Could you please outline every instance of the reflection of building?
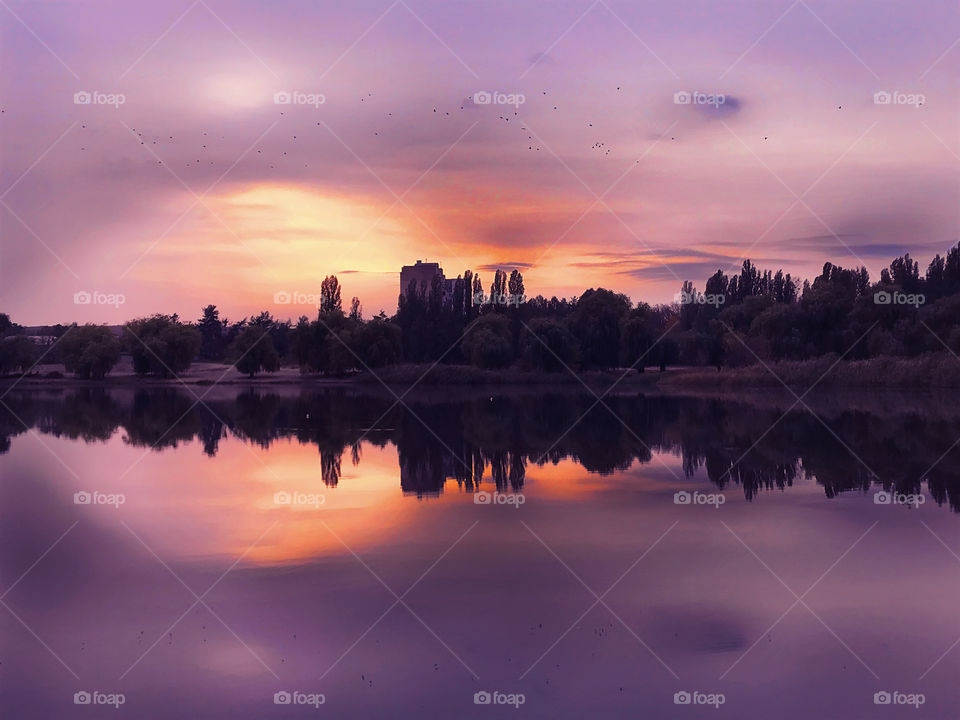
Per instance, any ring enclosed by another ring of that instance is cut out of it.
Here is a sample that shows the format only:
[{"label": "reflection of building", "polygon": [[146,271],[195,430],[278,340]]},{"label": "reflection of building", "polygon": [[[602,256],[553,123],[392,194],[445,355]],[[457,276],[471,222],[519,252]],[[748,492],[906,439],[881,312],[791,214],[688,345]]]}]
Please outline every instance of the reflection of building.
[{"label": "reflection of building", "polygon": [[428,297],[434,278],[439,275],[442,282],[444,303],[450,303],[452,299],[454,279],[445,279],[443,270],[438,263],[424,262],[418,259],[414,265],[402,267],[400,275],[400,294],[405,294],[412,283],[416,283],[417,288],[422,290]]},{"label": "reflection of building", "polygon": [[405,493],[415,493],[418,497],[439,495],[443,490],[447,479],[456,477],[455,458],[447,453],[432,453],[428,451],[419,454],[407,452],[398,452],[401,490]]}]

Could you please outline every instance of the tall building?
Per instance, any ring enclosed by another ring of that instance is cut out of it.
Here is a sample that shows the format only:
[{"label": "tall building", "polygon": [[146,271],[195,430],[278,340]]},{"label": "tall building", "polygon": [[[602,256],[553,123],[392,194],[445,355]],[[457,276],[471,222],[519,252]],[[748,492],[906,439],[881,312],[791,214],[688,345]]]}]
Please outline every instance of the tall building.
[{"label": "tall building", "polygon": [[415,264],[402,267],[400,275],[400,294],[406,294],[412,282],[419,288],[423,288],[428,295],[434,279],[438,274],[443,284],[444,303],[452,302],[452,295],[455,280],[445,278],[443,270],[438,263],[417,260]]}]

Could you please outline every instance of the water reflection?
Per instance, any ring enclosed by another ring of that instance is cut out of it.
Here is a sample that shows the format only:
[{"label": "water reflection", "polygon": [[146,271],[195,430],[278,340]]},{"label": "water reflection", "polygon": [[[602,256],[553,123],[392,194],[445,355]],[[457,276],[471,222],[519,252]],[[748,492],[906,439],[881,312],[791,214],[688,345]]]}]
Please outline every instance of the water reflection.
[{"label": "water reflection", "polygon": [[[886,708],[889,717],[958,718],[956,597],[959,591],[956,518],[930,501],[915,510],[881,507],[857,492],[829,502],[841,490],[871,486],[868,464],[889,487],[924,490],[955,510],[959,410],[921,398],[807,398],[821,420],[806,411],[783,414],[794,399],[763,397],[737,401],[622,395],[600,407],[589,394],[428,390],[403,399],[361,388],[320,391],[287,387],[265,393],[214,387],[201,404],[185,389],[97,389],[10,393],[0,419],[5,452],[0,458],[0,702],[5,718],[76,717],[73,694],[82,689],[125,693],[127,714],[143,719],[321,716],[273,704],[281,690],[326,693],[325,717],[675,718],[703,714],[673,705],[675,692],[723,692],[728,700],[710,717],[875,718],[874,693],[889,690],[925,693],[924,708]],[[495,486],[506,492],[523,489],[523,507],[483,506],[455,491]],[[721,510],[673,504],[678,488],[711,492],[710,483],[730,489]],[[472,704],[477,691],[524,693],[521,710]],[[126,494],[120,508],[73,503],[78,489]],[[321,506],[276,503],[277,491],[323,494]],[[942,456],[928,483],[917,480]]]},{"label": "water reflection", "polygon": [[500,491],[520,491],[530,466],[544,467],[569,458],[591,473],[608,474],[653,461],[655,452],[679,455],[687,478],[702,470],[717,487],[740,486],[749,501],[761,491],[790,488],[800,477],[815,479],[829,498],[848,490],[866,491],[875,485],[904,494],[927,493],[936,503],[960,512],[960,416],[953,407],[899,398],[822,399],[809,402],[815,413],[764,399],[738,400],[655,396],[613,395],[600,404],[588,393],[476,392],[421,393],[398,404],[391,395],[358,389],[262,391],[214,390],[200,402],[187,390],[174,388],[130,389],[85,388],[69,391],[20,391],[11,393],[0,407],[0,453],[10,450],[12,439],[30,429],[45,435],[101,443],[120,432],[125,444],[162,451],[195,440],[211,458],[228,435],[266,450],[281,440],[317,446],[322,483],[334,488],[342,479],[344,459],[356,466],[365,444],[396,447],[402,491],[420,497],[440,494],[449,480],[470,492],[487,476]]}]

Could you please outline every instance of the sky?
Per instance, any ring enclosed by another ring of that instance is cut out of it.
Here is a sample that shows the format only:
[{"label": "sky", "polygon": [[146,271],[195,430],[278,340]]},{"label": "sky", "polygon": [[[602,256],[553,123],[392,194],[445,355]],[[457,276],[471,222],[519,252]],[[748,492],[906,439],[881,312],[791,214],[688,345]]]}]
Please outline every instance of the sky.
[{"label": "sky", "polygon": [[960,211],[960,6],[956,2],[808,0],[629,2],[621,0],[451,2],[420,0],[250,2],[246,0],[173,0],[148,3],[2,0],[0,15],[0,310],[24,326],[74,321],[117,323],[159,311],[193,319],[211,302],[233,321],[265,309],[281,318],[312,314],[323,276],[337,274],[345,297],[359,296],[366,316],[396,309],[400,267],[420,259],[439,262],[449,278],[472,268],[488,287],[496,267],[522,270],[528,295],[571,296],[601,285],[649,302],[669,302],[685,279],[699,286],[716,270],[735,271],[747,256],[760,265],[812,279],[824,263],[867,267],[873,276],[903,251],[926,263],[957,242]]}]

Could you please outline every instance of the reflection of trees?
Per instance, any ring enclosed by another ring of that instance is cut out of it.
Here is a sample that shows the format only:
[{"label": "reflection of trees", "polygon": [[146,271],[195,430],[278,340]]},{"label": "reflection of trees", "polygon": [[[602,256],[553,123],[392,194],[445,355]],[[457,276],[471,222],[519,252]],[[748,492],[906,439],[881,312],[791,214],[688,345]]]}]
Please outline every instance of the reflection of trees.
[{"label": "reflection of trees", "polygon": [[53,431],[73,439],[80,438],[88,442],[103,441],[112,436],[118,426],[120,409],[110,394],[102,389],[81,389],[77,393],[63,397],[62,413],[57,419]]},{"label": "reflection of trees", "polygon": [[81,439],[87,442],[103,441],[112,436],[123,419],[123,409],[110,393],[102,389],[91,389],[83,388],[67,395],[57,392],[14,392],[3,398],[3,403],[0,407],[0,451],[4,452],[9,448],[10,438],[27,431],[28,427],[45,434],[72,439]]},{"label": "reflection of trees", "polygon": [[[876,484],[905,494],[927,491],[932,499],[960,512],[960,447],[951,448],[960,432],[958,416],[883,408],[877,411],[839,404],[820,414],[823,422],[806,410],[790,412],[781,419],[781,409],[736,401],[698,398],[609,396],[600,405],[588,394],[469,394],[466,398],[410,399],[392,407],[394,398],[343,389],[304,392],[289,396],[250,390],[197,402],[192,394],[174,387],[131,391],[96,388],[65,392],[29,391],[11,393],[0,407],[0,453],[9,450],[11,438],[25,432],[24,424],[40,432],[90,442],[107,440],[120,429],[127,444],[162,449],[195,440],[212,457],[227,434],[267,449],[279,439],[317,446],[320,480],[329,487],[338,485],[344,453],[357,465],[363,443],[397,446],[401,490],[420,496],[438,494],[451,479],[466,491],[474,491],[485,478],[502,491],[522,489],[528,468],[571,458],[591,472],[610,473],[652,460],[652,451],[678,453],[686,476],[702,472],[720,488],[738,484],[749,500],[762,491],[789,488],[800,476],[814,477],[829,498],[851,490],[867,491]],[[879,474],[875,479],[864,465]]]},{"label": "reflection of trees", "polygon": [[158,449],[177,446],[182,443],[201,436],[201,415],[203,411],[197,409],[190,396],[171,388],[161,388],[150,390],[139,390],[134,395],[131,409],[123,424],[126,434],[125,440],[133,446],[146,446]]}]

